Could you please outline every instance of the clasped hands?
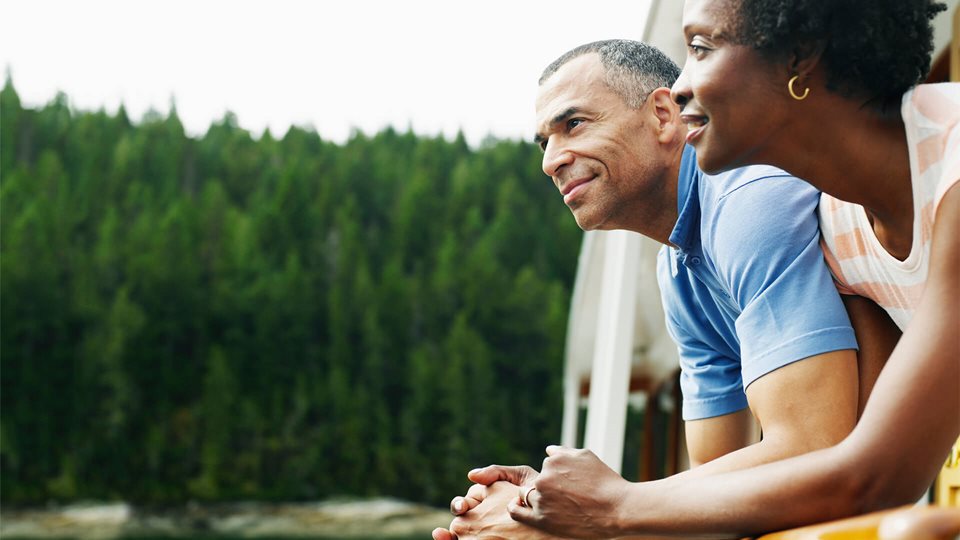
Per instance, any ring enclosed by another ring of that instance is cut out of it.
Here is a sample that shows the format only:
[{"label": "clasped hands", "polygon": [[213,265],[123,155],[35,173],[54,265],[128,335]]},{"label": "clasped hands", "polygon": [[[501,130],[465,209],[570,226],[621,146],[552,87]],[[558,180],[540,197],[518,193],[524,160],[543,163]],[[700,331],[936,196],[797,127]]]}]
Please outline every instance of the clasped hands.
[{"label": "clasped hands", "polygon": [[[470,471],[467,476],[474,484],[463,497],[455,497],[451,502],[450,511],[456,516],[448,529],[439,528],[433,531],[433,540],[582,538],[587,539],[611,538],[619,536],[619,505],[630,484],[589,451],[550,445],[540,473],[527,466],[506,466],[494,465]],[[532,487],[528,495],[529,507],[524,504],[522,497]]]}]

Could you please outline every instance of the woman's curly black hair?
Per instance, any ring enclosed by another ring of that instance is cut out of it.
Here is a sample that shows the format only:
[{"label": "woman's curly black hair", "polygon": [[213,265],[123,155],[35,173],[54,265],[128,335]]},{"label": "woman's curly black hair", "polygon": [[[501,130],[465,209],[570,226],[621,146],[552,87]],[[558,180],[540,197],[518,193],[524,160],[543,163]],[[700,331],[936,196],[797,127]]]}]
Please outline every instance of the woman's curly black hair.
[{"label": "woman's curly black hair", "polygon": [[882,110],[897,109],[904,93],[924,79],[929,69],[933,44],[933,30],[931,20],[947,6],[934,0],[738,0],[739,6],[733,20],[735,39],[742,44],[751,46],[769,58],[784,59],[799,45],[823,45],[822,59],[827,75],[827,88],[847,97],[863,97],[870,105]]}]

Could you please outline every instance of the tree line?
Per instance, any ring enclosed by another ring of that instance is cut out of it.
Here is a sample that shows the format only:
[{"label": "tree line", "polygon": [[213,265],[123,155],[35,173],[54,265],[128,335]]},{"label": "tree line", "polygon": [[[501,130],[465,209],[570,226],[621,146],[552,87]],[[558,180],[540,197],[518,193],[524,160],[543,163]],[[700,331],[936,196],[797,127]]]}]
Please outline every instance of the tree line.
[{"label": "tree line", "polygon": [[386,129],[371,136],[357,131],[342,145],[323,140],[313,129],[293,127],[279,139],[267,131],[255,138],[228,113],[202,136],[187,136],[173,106],[167,114],[151,112],[135,123],[122,107],[115,113],[73,110],[62,93],[43,107],[23,107],[9,76],[0,95],[0,469],[2,500],[12,505],[92,499],[171,505],[188,500],[312,500],[335,496],[394,496],[441,505],[466,488],[465,471],[486,463],[537,463],[560,432],[562,356],[570,293],[581,234],[540,165],[540,150],[526,142],[493,139],[474,149],[460,135],[452,140]]}]

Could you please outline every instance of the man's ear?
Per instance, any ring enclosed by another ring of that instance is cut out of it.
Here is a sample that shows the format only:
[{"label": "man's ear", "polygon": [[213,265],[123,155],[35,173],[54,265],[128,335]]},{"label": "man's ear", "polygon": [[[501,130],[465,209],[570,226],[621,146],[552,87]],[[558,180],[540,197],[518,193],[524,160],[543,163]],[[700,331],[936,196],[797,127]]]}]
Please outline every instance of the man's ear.
[{"label": "man's ear", "polygon": [[679,105],[672,100],[670,88],[662,87],[654,90],[648,97],[648,104],[654,117],[656,118],[656,129],[658,141],[662,143],[669,143],[674,141],[677,136],[680,125],[679,115],[680,113]]}]

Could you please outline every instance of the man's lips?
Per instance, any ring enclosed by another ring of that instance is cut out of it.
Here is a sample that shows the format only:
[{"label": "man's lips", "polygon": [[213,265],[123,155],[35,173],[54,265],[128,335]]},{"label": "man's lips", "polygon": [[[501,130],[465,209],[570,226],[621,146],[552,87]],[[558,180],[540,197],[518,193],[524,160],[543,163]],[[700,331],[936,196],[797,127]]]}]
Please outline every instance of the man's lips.
[{"label": "man's lips", "polygon": [[563,185],[560,191],[564,198],[564,203],[569,203],[584,186],[595,178],[594,176],[590,176],[570,181]]}]

